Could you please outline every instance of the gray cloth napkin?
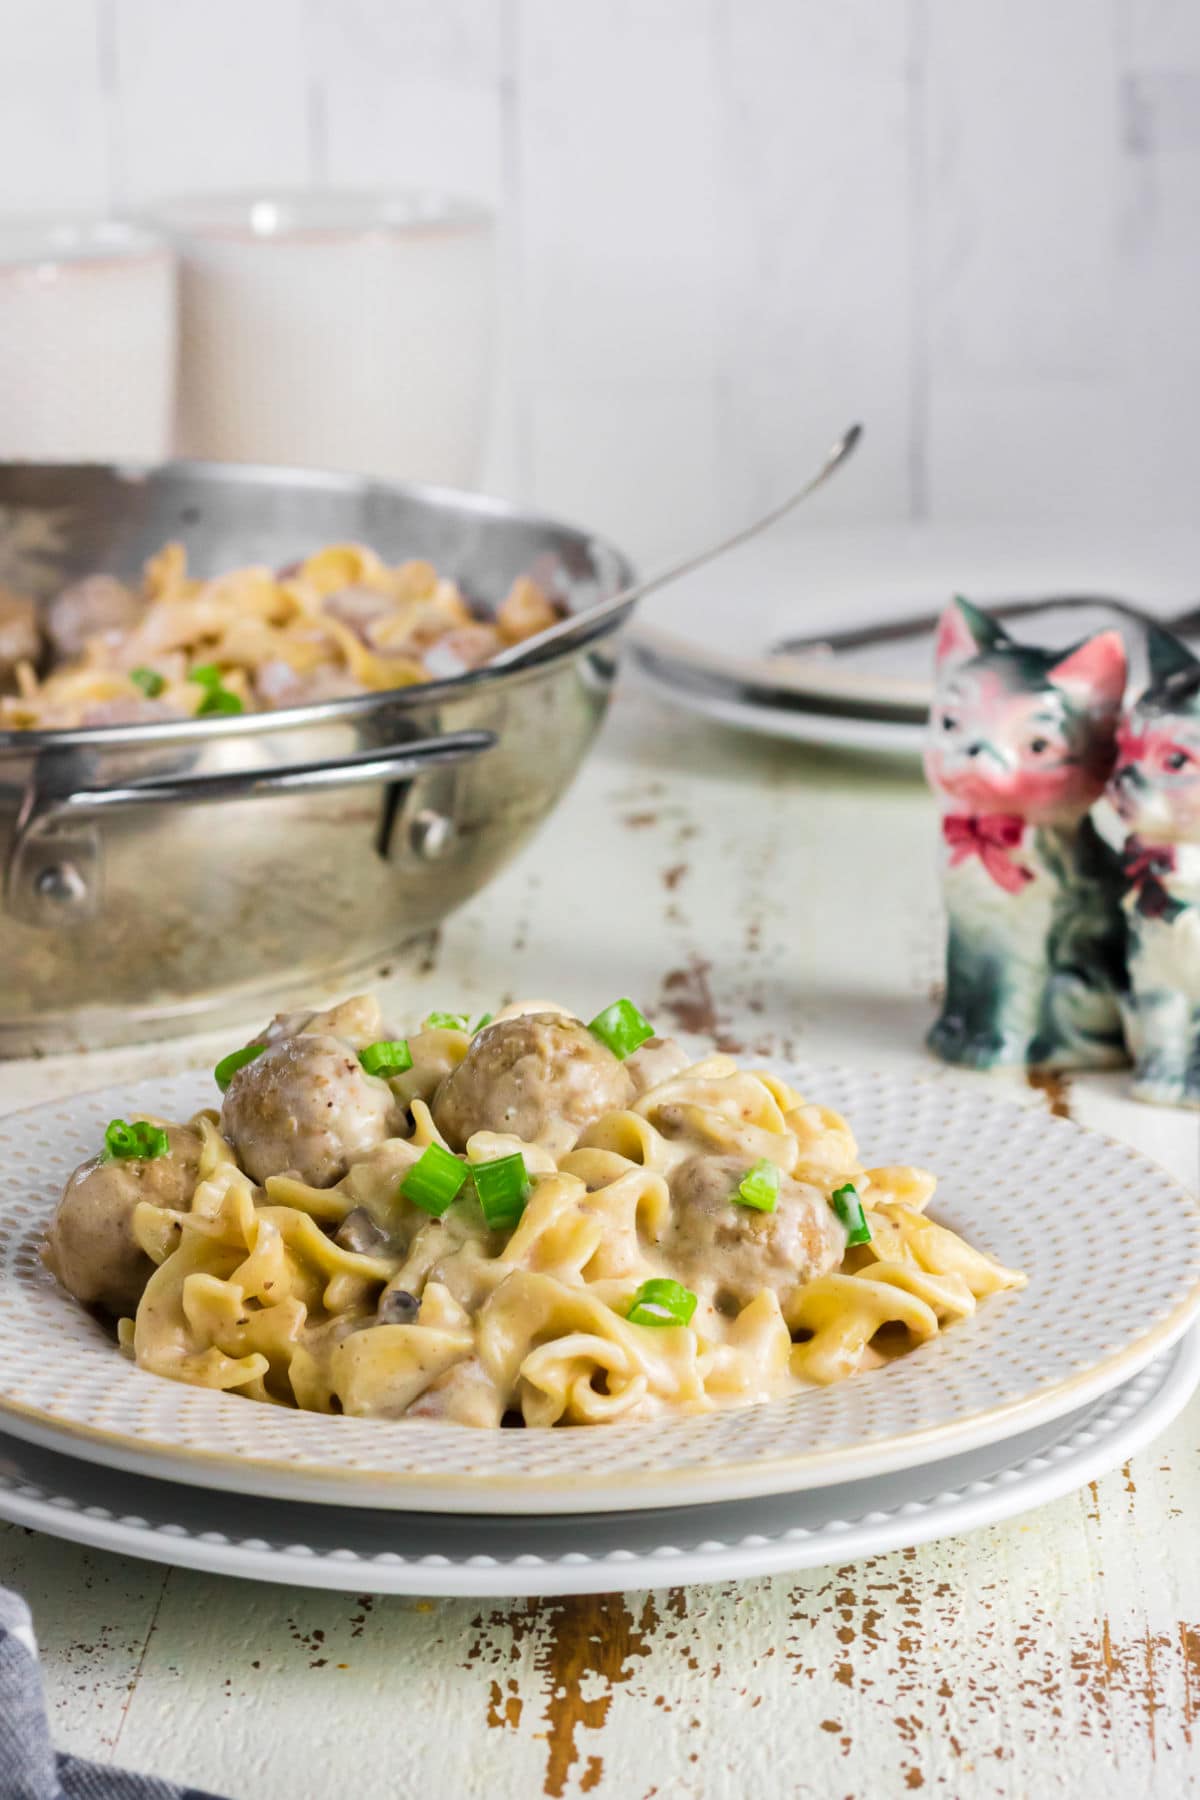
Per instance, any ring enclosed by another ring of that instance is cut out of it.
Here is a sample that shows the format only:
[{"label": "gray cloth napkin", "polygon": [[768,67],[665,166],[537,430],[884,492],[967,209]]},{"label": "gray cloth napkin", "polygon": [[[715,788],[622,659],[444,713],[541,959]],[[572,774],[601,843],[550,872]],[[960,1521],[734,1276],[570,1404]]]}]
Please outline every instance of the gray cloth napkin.
[{"label": "gray cloth napkin", "polygon": [[54,1752],[50,1737],[32,1622],[27,1606],[16,1594],[0,1586],[0,1800],[219,1800],[216,1796],[152,1776],[139,1775]]}]

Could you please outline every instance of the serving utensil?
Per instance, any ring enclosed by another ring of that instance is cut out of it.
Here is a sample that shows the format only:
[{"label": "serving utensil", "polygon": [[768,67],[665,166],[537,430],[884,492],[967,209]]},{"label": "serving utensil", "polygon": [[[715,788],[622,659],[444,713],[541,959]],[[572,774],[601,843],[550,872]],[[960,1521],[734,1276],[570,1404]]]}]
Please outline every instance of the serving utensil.
[{"label": "serving utensil", "polygon": [[612,620],[649,594],[676,581],[746,543],[771,527],[817,490],[848,460],[862,437],[863,426],[855,422],[836,441],[818,471],[800,489],[756,519],[716,543],[676,561],[651,576],[626,585],[610,597],[589,606],[583,614],[569,616],[495,655],[488,665],[490,669],[509,668],[535,661],[548,649],[560,650],[588,640],[598,624]]}]

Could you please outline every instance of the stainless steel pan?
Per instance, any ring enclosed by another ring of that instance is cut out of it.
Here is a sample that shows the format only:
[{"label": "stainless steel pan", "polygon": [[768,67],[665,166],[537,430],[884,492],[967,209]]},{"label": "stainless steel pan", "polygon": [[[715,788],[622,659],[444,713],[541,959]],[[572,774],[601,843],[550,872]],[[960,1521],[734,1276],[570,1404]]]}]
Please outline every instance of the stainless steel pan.
[{"label": "stainless steel pan", "polygon": [[[0,734],[0,1054],[116,1044],[221,1022],[356,980],[477,892],[527,839],[564,791],[600,723],[615,672],[611,636],[627,613],[603,614],[590,633],[519,668],[270,713],[125,727]],[[389,558],[426,557],[486,609],[524,572],[548,581],[575,614],[631,584],[632,572],[621,554],[583,532],[479,496],[290,469],[179,463],[155,469],[0,464],[0,582],[47,599],[74,577],[98,569],[130,577],[165,540],[179,538],[202,574],[252,562],[284,566],[328,541],[362,540]]]}]

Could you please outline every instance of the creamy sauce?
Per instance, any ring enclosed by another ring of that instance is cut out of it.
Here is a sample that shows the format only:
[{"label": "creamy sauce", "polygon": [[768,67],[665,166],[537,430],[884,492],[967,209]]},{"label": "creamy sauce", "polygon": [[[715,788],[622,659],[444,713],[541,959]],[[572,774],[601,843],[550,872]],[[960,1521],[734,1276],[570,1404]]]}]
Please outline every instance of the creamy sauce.
[{"label": "creamy sauce", "polygon": [[[718,1055],[693,1065],[671,1040],[652,1040],[623,1062],[564,1009],[543,1003],[512,1007],[478,1033],[430,1024],[406,1039],[413,1066],[389,1079],[368,1072],[358,1053],[395,1036],[367,996],[326,1012],[281,1018],[254,1040],[258,1053],[231,1076],[222,1111],[170,1129],[170,1154],[140,1165],[90,1164],[75,1172],[48,1241],[47,1260],[67,1287],[86,1300],[77,1272],[111,1251],[113,1229],[123,1232],[129,1256],[105,1303],[131,1307],[120,1341],[147,1370],[256,1399],[381,1419],[438,1419],[480,1427],[627,1422],[749,1404],[874,1367],[971,1313],[985,1295],[1023,1282],[926,1217],[934,1177],[910,1167],[864,1168],[847,1123],[770,1076]],[[530,1183],[522,1213],[504,1230],[490,1227],[471,1183],[435,1218],[401,1190],[427,1151],[470,1169],[520,1154]],[[669,1283],[667,1312],[652,1286]]]}]

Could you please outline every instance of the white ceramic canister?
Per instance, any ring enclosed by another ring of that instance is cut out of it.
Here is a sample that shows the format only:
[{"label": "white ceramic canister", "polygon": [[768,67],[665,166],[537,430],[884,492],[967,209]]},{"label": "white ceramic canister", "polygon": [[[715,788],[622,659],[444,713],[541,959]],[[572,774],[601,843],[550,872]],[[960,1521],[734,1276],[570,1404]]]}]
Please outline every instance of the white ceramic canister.
[{"label": "white ceramic canister", "polygon": [[329,191],[251,196],[196,196],[161,202],[150,210],[151,222],[170,236],[181,260],[180,450],[191,456],[337,468],[390,477],[468,486],[478,479],[486,421],[495,303],[492,217],[481,207],[435,195]]},{"label": "white ceramic canister", "polygon": [[94,218],[0,220],[0,458],[31,461],[160,460],[170,453],[173,420],[176,335],[175,265],[169,246],[153,232],[130,223]]}]

